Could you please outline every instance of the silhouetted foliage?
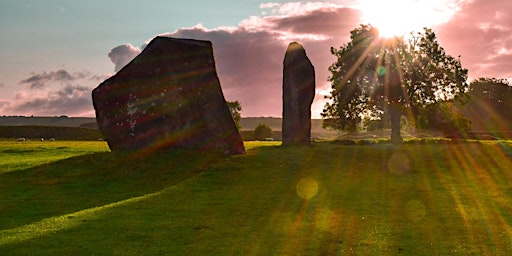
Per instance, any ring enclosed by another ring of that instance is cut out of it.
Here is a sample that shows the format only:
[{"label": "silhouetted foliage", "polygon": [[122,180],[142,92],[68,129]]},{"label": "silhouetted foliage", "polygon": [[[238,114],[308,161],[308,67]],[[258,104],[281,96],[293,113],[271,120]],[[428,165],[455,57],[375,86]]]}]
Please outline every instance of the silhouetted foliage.
[{"label": "silhouetted foliage", "polygon": [[487,106],[491,108],[500,115],[505,117],[508,119],[512,119],[512,87],[506,79],[488,78],[480,78],[473,81],[470,85],[470,89],[469,93],[470,97],[476,100],[485,102]]},{"label": "silhouetted foliage", "polygon": [[255,128],[254,133],[254,139],[257,140],[264,140],[267,138],[272,138],[273,132],[272,134],[272,129],[268,126],[264,124],[260,124]]},{"label": "silhouetted foliage", "polygon": [[494,131],[505,130],[512,130],[512,87],[506,79],[490,78],[479,78],[471,82],[468,94],[469,98],[468,103],[461,111],[472,120],[476,130],[490,130]]},{"label": "silhouetted foliage", "polygon": [[[351,32],[350,42],[337,49],[331,47],[331,53],[338,58],[329,68],[331,75],[328,79],[332,86],[331,101],[324,108],[322,115],[325,121],[324,126],[342,130],[355,130],[364,118],[372,120],[385,120],[386,113],[391,122],[392,134],[390,138],[394,141],[401,141],[400,130],[400,119],[406,108],[409,117],[417,124],[418,120],[439,110],[439,104],[447,102],[463,102],[463,94],[468,91],[467,78],[467,70],[462,67],[460,61],[447,54],[437,41],[435,33],[430,29],[425,28],[424,32],[413,34],[406,40],[397,37],[390,39],[379,38],[377,29],[369,25],[362,25]],[[434,127],[431,121],[435,119],[423,118],[427,126]]]},{"label": "silhouetted foliage", "polygon": [[463,114],[458,110],[460,109],[457,105],[452,102],[442,102],[433,106],[421,116],[417,121],[417,127],[425,129],[434,129],[443,132],[448,135],[463,134],[470,130],[472,124],[470,120],[463,116]]},{"label": "silhouetted foliage", "polygon": [[227,104],[228,106],[234,121],[235,121],[236,127],[239,129],[237,130],[241,130],[242,127],[240,122],[241,118],[241,116],[240,112],[242,111],[242,107],[240,102],[239,101],[235,101],[233,102],[227,101]]}]

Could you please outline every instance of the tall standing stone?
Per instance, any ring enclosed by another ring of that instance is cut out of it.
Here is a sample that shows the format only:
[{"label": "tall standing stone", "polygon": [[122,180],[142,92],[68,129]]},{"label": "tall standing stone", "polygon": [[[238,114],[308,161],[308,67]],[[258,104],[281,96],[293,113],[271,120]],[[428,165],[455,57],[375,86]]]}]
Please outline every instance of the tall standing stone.
[{"label": "tall standing stone", "polygon": [[93,102],[99,127],[112,150],[138,150],[148,148],[188,148],[212,151],[218,151],[228,154],[245,154],[245,148],[225,100],[216,71],[211,42],[195,40],[164,37],[155,37],[140,54],[116,74],[102,83],[92,91]]},{"label": "tall standing stone", "polygon": [[310,145],[311,123],[311,105],[313,101],[315,93],[315,74],[314,67],[307,56],[303,47],[299,43],[293,42],[288,45],[283,64],[283,114],[282,129],[283,145]]}]

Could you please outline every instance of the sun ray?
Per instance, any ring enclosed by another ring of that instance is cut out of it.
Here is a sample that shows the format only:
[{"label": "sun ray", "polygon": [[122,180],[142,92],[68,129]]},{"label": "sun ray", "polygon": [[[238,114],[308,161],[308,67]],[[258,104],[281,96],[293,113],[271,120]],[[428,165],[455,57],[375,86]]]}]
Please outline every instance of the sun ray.
[{"label": "sun ray", "polygon": [[49,218],[23,226],[11,229],[1,230],[0,233],[0,246],[12,243],[18,243],[27,240],[32,239],[63,230],[69,229],[84,224],[84,218],[89,220],[98,218],[98,217],[103,211],[125,205],[139,202],[162,194],[175,188],[174,186],[156,192],[127,199],[101,206],[94,207],[64,215]]}]

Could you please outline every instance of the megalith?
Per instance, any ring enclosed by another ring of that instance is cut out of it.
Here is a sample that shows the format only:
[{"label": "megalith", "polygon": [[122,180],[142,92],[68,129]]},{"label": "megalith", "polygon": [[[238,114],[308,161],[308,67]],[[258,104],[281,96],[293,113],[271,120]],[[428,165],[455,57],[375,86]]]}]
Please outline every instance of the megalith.
[{"label": "megalith", "polygon": [[117,73],[103,82],[93,90],[92,95],[98,125],[111,150],[139,150],[149,148],[186,148],[210,151],[217,151],[227,154],[244,154],[245,150],[241,137],[233,120],[225,100],[216,71],[211,42],[198,40],[163,37],[155,37],[141,53]]},{"label": "megalith", "polygon": [[282,135],[283,145],[310,145],[311,131],[311,107],[315,93],[315,74],[314,67],[308,57],[302,45],[296,42],[291,42],[287,48],[283,64],[283,92]]}]

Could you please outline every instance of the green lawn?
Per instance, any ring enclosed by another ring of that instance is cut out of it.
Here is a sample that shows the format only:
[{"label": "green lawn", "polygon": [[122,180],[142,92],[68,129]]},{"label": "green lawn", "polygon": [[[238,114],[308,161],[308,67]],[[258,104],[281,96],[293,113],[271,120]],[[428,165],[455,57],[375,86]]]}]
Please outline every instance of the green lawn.
[{"label": "green lawn", "polygon": [[368,145],[338,145],[327,142],[315,143],[310,147],[280,147],[278,142],[246,142],[247,155],[229,157],[185,150],[142,152],[136,154],[109,152],[105,142],[32,142],[26,143],[0,142],[0,254],[11,255],[399,255],[508,255],[512,250],[512,142],[488,142],[448,143],[409,143],[399,146],[381,143]]},{"label": "green lawn", "polygon": [[0,175],[6,172],[21,170],[40,165],[75,156],[84,155],[93,153],[109,151],[108,145],[104,142],[78,141],[65,141],[61,142],[51,141],[36,141],[17,142],[13,140],[0,140]]}]

